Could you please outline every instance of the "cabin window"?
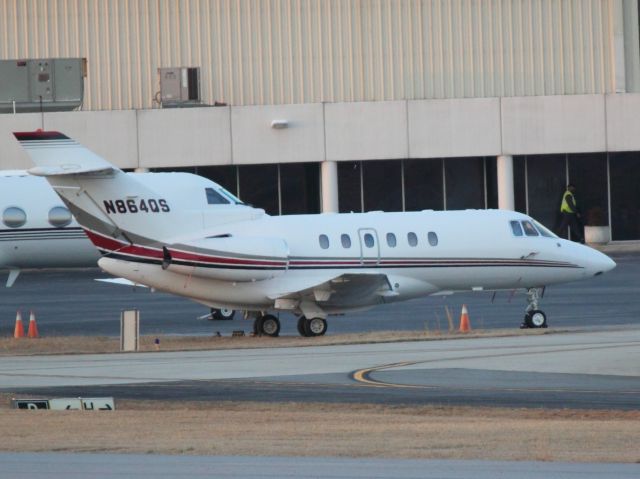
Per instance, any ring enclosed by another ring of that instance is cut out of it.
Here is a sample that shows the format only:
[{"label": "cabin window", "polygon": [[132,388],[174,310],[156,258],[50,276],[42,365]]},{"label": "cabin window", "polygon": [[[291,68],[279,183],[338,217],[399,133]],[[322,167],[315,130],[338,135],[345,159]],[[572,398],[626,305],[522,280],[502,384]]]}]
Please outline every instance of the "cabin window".
[{"label": "cabin window", "polygon": [[408,244],[412,247],[413,247],[417,246],[418,242],[418,240],[417,235],[413,232],[409,232],[407,236],[407,237]]},{"label": "cabin window", "polygon": [[364,242],[366,247],[371,248],[374,246],[375,242],[372,234],[368,233],[367,232],[364,236]]},{"label": "cabin window", "polygon": [[527,221],[521,221],[525,234],[528,236],[539,236],[539,234],[531,222]]},{"label": "cabin window", "polygon": [[397,243],[395,234],[393,233],[387,233],[386,238],[387,243],[389,247],[396,247]]},{"label": "cabin window", "polygon": [[510,223],[513,235],[519,237],[523,236],[523,231],[521,226],[519,222],[517,221],[510,221]]},{"label": "cabin window", "polygon": [[428,236],[428,241],[430,245],[435,247],[436,246],[438,245],[438,237],[436,233],[434,232],[429,232],[427,236]]},{"label": "cabin window", "polygon": [[26,223],[27,217],[25,212],[21,208],[15,207],[9,207],[4,210],[2,217],[2,220],[5,225],[10,228],[18,228],[22,226]]},{"label": "cabin window", "polygon": [[328,249],[329,247],[329,239],[327,235],[323,234],[322,233],[319,237],[319,244],[322,249]]},{"label": "cabin window", "polygon": [[351,247],[351,240],[349,235],[347,234],[342,234],[341,237],[341,242],[343,247],[347,249]]},{"label": "cabin window", "polygon": [[207,201],[208,204],[228,204],[231,202],[227,198],[212,188],[205,188]]},{"label": "cabin window", "polygon": [[61,206],[57,206],[52,208],[49,212],[48,216],[48,220],[51,225],[55,227],[60,228],[64,227],[70,224],[72,220],[72,216],[70,212],[66,207]]}]

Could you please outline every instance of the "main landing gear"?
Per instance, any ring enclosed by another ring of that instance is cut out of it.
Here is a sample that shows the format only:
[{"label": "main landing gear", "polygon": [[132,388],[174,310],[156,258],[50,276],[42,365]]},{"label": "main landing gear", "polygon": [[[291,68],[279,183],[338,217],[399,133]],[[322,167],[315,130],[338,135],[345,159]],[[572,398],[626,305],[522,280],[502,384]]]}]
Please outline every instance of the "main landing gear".
[{"label": "main landing gear", "polygon": [[211,312],[210,319],[213,320],[233,320],[235,314],[235,310],[226,308],[219,309],[211,308]]},{"label": "main landing gear", "polygon": [[547,328],[547,319],[545,313],[538,309],[540,300],[544,294],[544,288],[529,288],[527,291],[527,306],[523,324],[522,323],[521,328]]},{"label": "main landing gear", "polygon": [[264,315],[260,315],[255,319],[253,328],[256,335],[260,336],[264,335],[274,337],[278,337],[280,330],[280,323],[279,319],[275,316],[268,314]]},{"label": "main landing gear", "polygon": [[305,316],[301,316],[298,320],[297,327],[298,331],[301,336],[307,337],[320,336],[325,334],[327,330],[327,324],[326,319],[318,317],[314,318],[306,318]]}]

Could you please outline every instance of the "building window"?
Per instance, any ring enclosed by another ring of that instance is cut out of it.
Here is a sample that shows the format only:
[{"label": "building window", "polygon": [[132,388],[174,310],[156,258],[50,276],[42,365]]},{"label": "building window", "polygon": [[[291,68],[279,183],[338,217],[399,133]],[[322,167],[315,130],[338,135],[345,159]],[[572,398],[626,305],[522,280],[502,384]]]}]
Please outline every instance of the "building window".
[{"label": "building window", "polygon": [[395,234],[393,233],[387,233],[386,238],[387,243],[389,247],[396,247],[397,243]]},{"label": "building window", "polygon": [[440,210],[444,210],[443,181],[443,163],[442,159],[417,159],[415,160],[404,160],[403,164],[404,175],[405,207],[405,211],[418,211],[427,209]]},{"label": "building window", "polygon": [[320,212],[320,188],[319,163],[293,163],[291,164],[281,164],[279,169],[280,179],[281,214],[311,214]]},{"label": "building window", "polygon": [[362,166],[363,170],[363,179],[364,211],[402,211],[402,178],[401,174],[402,162],[395,160],[377,160],[363,162]]},{"label": "building window", "polygon": [[361,166],[361,162],[339,162],[338,167],[339,210],[341,213],[350,212],[362,212],[362,199]]},{"label": "building window", "polygon": [[410,232],[407,234],[407,238],[408,244],[412,247],[413,247],[417,246],[418,242],[418,240],[417,236],[414,232]]},{"label": "building window", "polygon": [[349,235],[347,234],[342,234],[341,236],[341,240],[342,246],[346,249],[352,248],[351,247],[351,239]]},{"label": "building window", "polygon": [[328,249],[329,247],[329,239],[327,235],[323,234],[322,233],[319,237],[319,244],[322,249]]},{"label": "building window", "polygon": [[[610,153],[609,157],[611,200],[611,221],[612,239],[618,241],[640,239],[640,187],[640,153],[636,152]],[[579,190],[575,193],[579,200]]]},{"label": "building window", "polygon": [[484,166],[484,158],[480,157],[473,157],[469,158],[445,158],[446,199],[446,210],[485,209],[485,204],[484,179],[485,175]]},{"label": "building window", "polygon": [[242,201],[258,208],[263,208],[269,215],[279,215],[278,178],[278,165],[274,164],[263,164],[261,165],[245,165],[238,167],[239,181],[239,196]]}]

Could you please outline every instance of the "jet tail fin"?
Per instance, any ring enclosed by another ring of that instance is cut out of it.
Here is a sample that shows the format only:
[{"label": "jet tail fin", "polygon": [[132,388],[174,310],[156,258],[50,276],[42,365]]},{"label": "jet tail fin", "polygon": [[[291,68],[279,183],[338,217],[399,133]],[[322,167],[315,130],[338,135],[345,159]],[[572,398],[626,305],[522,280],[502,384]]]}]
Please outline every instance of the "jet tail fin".
[{"label": "jet tail fin", "polygon": [[106,175],[115,172],[117,168],[76,141],[57,131],[49,131],[37,130],[33,132],[14,132],[14,135],[28,154],[36,166],[27,171],[31,174],[38,176],[59,176],[85,174],[101,174]]}]

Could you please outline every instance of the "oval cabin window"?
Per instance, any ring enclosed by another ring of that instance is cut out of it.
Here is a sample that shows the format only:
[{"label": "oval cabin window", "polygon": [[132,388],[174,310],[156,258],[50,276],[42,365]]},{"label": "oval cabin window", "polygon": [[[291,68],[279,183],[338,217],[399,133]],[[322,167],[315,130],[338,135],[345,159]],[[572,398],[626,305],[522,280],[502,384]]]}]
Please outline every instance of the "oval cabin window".
[{"label": "oval cabin window", "polygon": [[408,244],[412,247],[413,247],[417,246],[418,240],[417,236],[415,233],[411,232],[407,235]]},{"label": "oval cabin window", "polygon": [[50,224],[55,227],[60,228],[64,227],[70,224],[72,220],[72,216],[70,212],[66,207],[60,206],[56,206],[49,211],[48,218]]},{"label": "oval cabin window", "polygon": [[25,212],[21,208],[15,207],[9,207],[4,210],[2,217],[2,220],[5,225],[10,228],[18,228],[22,226],[26,223],[27,217]]},{"label": "oval cabin window", "polygon": [[322,233],[319,237],[319,244],[322,249],[328,249],[329,247],[329,239],[327,235],[323,234]]},{"label": "oval cabin window", "polygon": [[387,243],[389,247],[396,247],[397,243],[395,234],[393,233],[387,233],[386,237]]},{"label": "oval cabin window", "polygon": [[437,246],[438,244],[438,237],[436,233],[434,232],[429,232],[428,235],[428,241],[431,246]]},{"label": "oval cabin window", "polygon": [[350,236],[346,234],[342,234],[341,236],[341,240],[342,246],[346,249],[350,248],[351,246],[351,241]]}]

